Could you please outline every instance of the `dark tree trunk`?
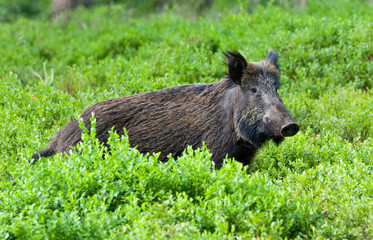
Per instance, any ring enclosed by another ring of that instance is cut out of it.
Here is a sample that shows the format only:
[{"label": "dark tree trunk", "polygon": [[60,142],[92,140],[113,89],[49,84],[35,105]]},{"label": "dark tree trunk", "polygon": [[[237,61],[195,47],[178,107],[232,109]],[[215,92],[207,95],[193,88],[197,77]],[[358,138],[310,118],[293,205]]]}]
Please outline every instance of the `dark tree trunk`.
[{"label": "dark tree trunk", "polygon": [[66,18],[66,11],[70,9],[76,8],[77,6],[82,5],[86,7],[88,7],[92,4],[92,0],[52,0],[52,18],[54,18],[54,19],[59,17],[62,16],[62,18]]},{"label": "dark tree trunk", "polygon": [[308,6],[307,1],[308,0],[295,0],[294,3],[295,8],[301,10],[306,10]]}]

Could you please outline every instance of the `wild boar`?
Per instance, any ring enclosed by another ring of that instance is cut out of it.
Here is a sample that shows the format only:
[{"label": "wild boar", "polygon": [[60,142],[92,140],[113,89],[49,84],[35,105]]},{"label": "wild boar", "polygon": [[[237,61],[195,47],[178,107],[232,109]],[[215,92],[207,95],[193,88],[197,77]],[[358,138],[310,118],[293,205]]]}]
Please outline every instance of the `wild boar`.
[{"label": "wild boar", "polygon": [[[224,52],[228,70],[227,76],[219,81],[209,84],[196,84],[173,87],[161,90],[117,98],[97,103],[85,109],[81,116],[86,126],[90,129],[90,118],[93,111],[96,118],[96,136],[100,142],[106,143],[109,136],[109,131],[114,125],[114,130],[119,134],[124,134],[123,127],[127,130],[131,147],[137,146],[138,150],[143,153],[152,153],[161,152],[159,159],[166,162],[169,153],[175,158],[181,155],[185,148],[190,145],[194,148],[202,147],[203,141],[210,150],[212,155],[211,159],[215,164],[216,169],[221,168],[225,155],[246,165],[251,163],[257,150],[268,140],[272,140],[278,144],[286,137],[293,136],[298,132],[299,128],[282,102],[277,91],[280,86],[280,72],[278,62],[278,54],[270,49],[266,59],[260,62],[248,62],[238,51]],[[74,119],[60,130],[45,149],[33,155],[33,160],[63,152],[69,152],[72,146],[76,146],[81,140],[82,131],[79,127],[78,121]]]}]

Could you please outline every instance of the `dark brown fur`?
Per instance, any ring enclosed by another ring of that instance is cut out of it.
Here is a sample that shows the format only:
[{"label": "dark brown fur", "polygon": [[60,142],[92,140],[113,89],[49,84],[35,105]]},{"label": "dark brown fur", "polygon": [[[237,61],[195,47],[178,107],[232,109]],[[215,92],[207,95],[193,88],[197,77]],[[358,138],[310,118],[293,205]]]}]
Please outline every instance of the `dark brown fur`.
[{"label": "dark brown fur", "polygon": [[[195,148],[201,147],[203,141],[212,153],[212,161],[215,162],[216,168],[220,168],[226,155],[232,157],[246,165],[250,163],[261,144],[270,139],[280,142],[283,138],[281,131],[286,122],[294,122],[279,99],[276,90],[279,84],[278,80],[279,74],[276,54],[276,62],[271,63],[268,59],[261,63],[249,63],[237,52],[226,53],[229,74],[227,78],[211,84],[199,84],[179,86],[152,92],[117,98],[97,103],[87,108],[80,116],[89,130],[91,113],[95,112],[97,138],[102,142],[106,142],[109,136],[108,131],[113,127],[118,134],[123,134],[123,127],[127,129],[131,146],[137,146],[139,151],[143,153],[150,153],[161,152],[160,161],[167,161],[167,155],[171,153],[173,157],[178,157],[189,144]],[[33,159],[62,152],[67,152],[81,141],[82,131],[79,127],[78,120],[73,120],[58,132],[47,148],[33,155]],[[264,114],[269,112],[262,106],[256,106],[255,99],[259,99],[257,95],[259,91],[268,92],[275,97],[275,108],[282,112],[276,119],[281,122],[277,126],[267,127],[268,123],[263,123]],[[255,95],[247,82],[253,82],[258,91]],[[260,76],[269,76],[271,82],[262,81]],[[234,63],[235,59],[242,63]],[[251,96],[246,96],[250,92]]]}]

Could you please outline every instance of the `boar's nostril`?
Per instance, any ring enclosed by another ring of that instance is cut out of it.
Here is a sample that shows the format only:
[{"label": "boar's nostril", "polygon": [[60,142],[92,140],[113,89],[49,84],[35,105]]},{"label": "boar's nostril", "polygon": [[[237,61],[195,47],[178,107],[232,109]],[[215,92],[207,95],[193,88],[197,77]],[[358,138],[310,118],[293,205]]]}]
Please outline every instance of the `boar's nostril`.
[{"label": "boar's nostril", "polygon": [[299,126],[296,123],[292,122],[294,123],[286,124],[284,125],[281,130],[281,135],[284,137],[294,136],[299,130]]}]

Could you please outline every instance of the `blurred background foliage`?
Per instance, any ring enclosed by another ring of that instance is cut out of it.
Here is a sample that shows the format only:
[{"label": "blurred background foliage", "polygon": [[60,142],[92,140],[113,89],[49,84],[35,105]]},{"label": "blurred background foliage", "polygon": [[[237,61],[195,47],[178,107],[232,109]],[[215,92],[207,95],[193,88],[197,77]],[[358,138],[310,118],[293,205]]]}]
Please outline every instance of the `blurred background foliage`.
[{"label": "blurred background foliage", "polygon": [[[188,1],[178,0],[139,0],[135,1],[131,0],[35,0],[31,1],[27,0],[15,0],[11,1],[5,0],[0,0],[0,21],[5,22],[10,22],[15,20],[20,17],[33,18],[48,18],[52,16],[54,9],[56,5],[64,5],[66,9],[75,7],[79,5],[91,6],[114,4],[124,4],[128,9],[132,9],[137,15],[141,15],[163,11],[171,8],[180,9],[180,13],[187,14],[191,16],[200,16],[212,11],[231,10],[240,10],[253,11],[258,5],[263,6],[273,5],[285,8],[305,9],[312,12],[317,12],[320,14],[328,14],[340,8],[345,4],[360,6],[367,0],[355,0],[325,1],[319,0],[315,1],[299,0],[192,0]],[[357,7],[350,10],[362,10]],[[372,3],[372,0],[368,0]]]}]

